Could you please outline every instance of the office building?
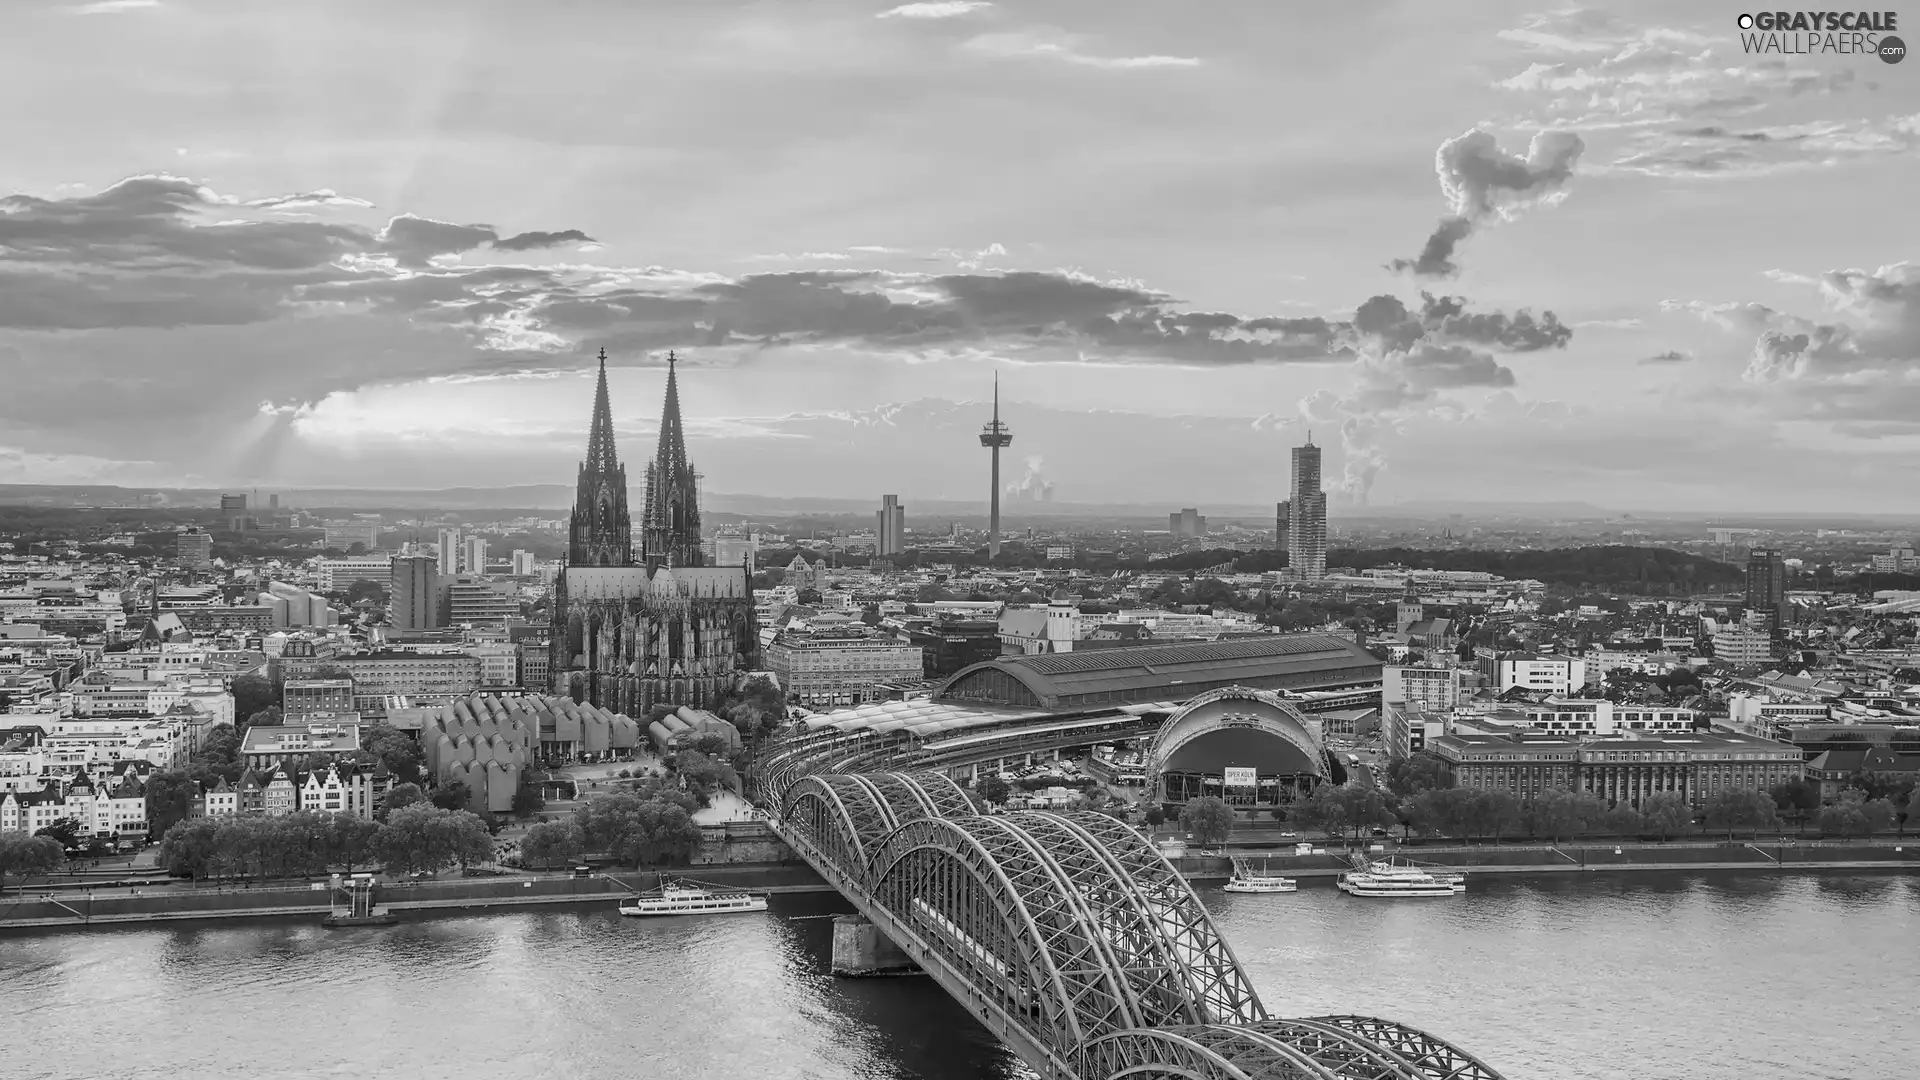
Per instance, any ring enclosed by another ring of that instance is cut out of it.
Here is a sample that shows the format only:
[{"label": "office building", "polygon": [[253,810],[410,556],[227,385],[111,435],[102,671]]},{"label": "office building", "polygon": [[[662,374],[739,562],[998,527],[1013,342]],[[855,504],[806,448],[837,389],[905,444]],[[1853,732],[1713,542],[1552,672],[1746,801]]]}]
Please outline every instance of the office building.
[{"label": "office building", "polygon": [[366,581],[375,583],[383,587],[390,587],[392,572],[392,558],[388,556],[321,559],[316,566],[319,590],[328,593],[347,590],[357,582]]},{"label": "office building", "polygon": [[1768,628],[1775,629],[1785,626],[1791,621],[1789,609],[1785,598],[1786,586],[1786,567],[1781,554],[1775,549],[1752,549],[1749,554],[1746,570],[1745,594],[1746,606],[1749,612],[1766,617]]},{"label": "office building", "polygon": [[1765,624],[1769,618],[1763,613],[1756,613],[1755,617],[1761,625],[1730,625],[1717,628],[1712,636],[1713,655],[1716,660],[1735,666],[1763,665],[1780,658],[1775,636]]},{"label": "office building", "polygon": [[883,496],[883,505],[877,513],[876,535],[877,539],[876,555],[883,558],[901,554],[906,550],[904,535],[904,508],[900,503],[897,495],[889,494]]},{"label": "office building", "polygon": [[351,679],[289,679],[284,680],[282,694],[283,722],[289,724],[342,721],[357,722],[360,717],[356,709],[354,684]]},{"label": "office building", "polygon": [[211,548],[212,544],[211,535],[196,528],[176,535],[176,553],[178,561],[183,565],[193,570],[206,570],[212,566]]},{"label": "office building", "polygon": [[1326,577],[1327,531],[1326,496],[1322,488],[1322,452],[1309,438],[1307,444],[1291,449],[1290,497],[1282,512],[1286,521],[1287,535],[1286,549],[1289,555],[1287,576],[1295,580],[1314,581]]},{"label": "office building", "polygon": [[438,560],[435,556],[411,555],[393,559],[390,567],[389,590],[389,620],[395,631],[408,632],[426,631],[441,626],[438,580]]},{"label": "office building", "polygon": [[1169,532],[1177,539],[1195,538],[1203,535],[1207,532],[1205,515],[1200,515],[1196,508],[1186,508],[1169,514]]},{"label": "office building", "polygon": [[258,604],[272,609],[274,627],[325,627],[337,624],[336,615],[329,607],[325,598],[298,587],[283,582],[271,581],[266,592],[258,593]]},{"label": "office building", "polygon": [[1383,706],[1381,719],[1382,747],[1390,761],[1404,760],[1412,754],[1426,748],[1429,743],[1447,733],[1447,714],[1425,710],[1412,704],[1388,702]]},{"label": "office building", "polygon": [[1282,501],[1276,504],[1275,533],[1275,546],[1278,551],[1288,551],[1289,534],[1290,502]]},{"label": "office building", "polygon": [[458,574],[461,570],[461,531],[457,528],[439,530],[437,553],[438,559],[438,573],[449,576]]},{"label": "office building", "polygon": [[1765,791],[1803,774],[1804,755],[1794,746],[1745,735],[1694,733],[1682,735],[1605,738],[1551,738],[1453,734],[1432,740],[1427,748],[1444,762],[1447,774],[1456,786],[1479,790],[1500,790],[1527,802],[1554,788],[1586,791],[1613,805],[1639,806],[1653,794],[1678,794],[1696,808],[1725,790]]},{"label": "office building", "polygon": [[1495,693],[1503,693],[1517,687],[1525,690],[1538,691],[1561,697],[1573,697],[1586,685],[1587,673],[1584,659],[1579,658],[1521,653],[1500,653],[1481,661],[1483,675]]},{"label": "office building", "polygon": [[1456,668],[1420,666],[1389,666],[1383,668],[1382,704],[1398,704],[1422,711],[1445,714],[1451,712],[1459,701],[1461,677],[1465,673]]},{"label": "office building", "polygon": [[520,602],[508,591],[510,586],[465,576],[442,580],[443,606],[447,626],[475,626],[504,625],[521,614]]},{"label": "office building", "polygon": [[884,684],[922,678],[926,661],[922,647],[892,635],[863,628],[780,633],[766,650],[768,668],[793,700],[811,706],[856,705],[887,699],[888,692]]},{"label": "office building", "polygon": [[483,575],[486,571],[488,541],[483,537],[471,536],[464,539],[461,572],[471,575]]},{"label": "office building", "polygon": [[510,575],[517,577],[532,577],[535,572],[535,557],[533,552],[522,549],[517,549],[512,552],[510,559]]}]

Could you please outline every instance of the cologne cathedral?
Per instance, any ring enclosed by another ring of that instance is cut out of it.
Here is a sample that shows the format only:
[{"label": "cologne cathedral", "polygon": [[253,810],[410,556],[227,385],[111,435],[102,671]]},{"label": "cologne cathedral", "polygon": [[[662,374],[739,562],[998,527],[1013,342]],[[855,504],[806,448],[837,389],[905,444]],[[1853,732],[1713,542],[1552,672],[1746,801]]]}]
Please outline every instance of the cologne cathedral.
[{"label": "cologne cathedral", "polygon": [[707,566],[703,553],[695,471],[687,457],[672,353],[656,456],[647,466],[638,553],[629,513],[626,471],[616,453],[603,349],[586,456],[580,468],[566,563],[556,580],[552,607],[551,662],[558,694],[638,719],[655,706],[713,707],[758,660],[758,637],[749,570],[744,566]]}]

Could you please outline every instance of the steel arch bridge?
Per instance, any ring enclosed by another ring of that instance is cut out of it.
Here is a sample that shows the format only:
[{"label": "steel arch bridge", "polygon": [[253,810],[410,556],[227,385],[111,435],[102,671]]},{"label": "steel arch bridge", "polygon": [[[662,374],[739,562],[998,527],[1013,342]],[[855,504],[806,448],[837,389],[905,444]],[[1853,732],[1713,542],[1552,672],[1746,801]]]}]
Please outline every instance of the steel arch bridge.
[{"label": "steel arch bridge", "polygon": [[1502,1080],[1493,1068],[1435,1036],[1387,1020],[1353,1016],[1270,1018],[1241,966],[1184,878],[1137,832],[1104,814],[1032,812],[982,816],[952,778],[940,773],[811,771],[846,754],[847,745],[821,744],[777,749],[760,775],[762,803],[779,808],[772,827],[884,934],[1047,1080]]}]

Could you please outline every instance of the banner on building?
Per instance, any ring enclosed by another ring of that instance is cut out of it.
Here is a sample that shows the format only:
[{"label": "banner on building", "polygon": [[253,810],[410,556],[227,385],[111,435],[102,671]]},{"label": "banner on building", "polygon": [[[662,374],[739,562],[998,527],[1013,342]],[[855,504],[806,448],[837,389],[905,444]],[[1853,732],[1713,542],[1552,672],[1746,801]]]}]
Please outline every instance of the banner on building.
[{"label": "banner on building", "polygon": [[1249,767],[1227,767],[1224,771],[1224,783],[1227,788],[1252,788],[1256,786],[1257,780],[1256,769]]}]

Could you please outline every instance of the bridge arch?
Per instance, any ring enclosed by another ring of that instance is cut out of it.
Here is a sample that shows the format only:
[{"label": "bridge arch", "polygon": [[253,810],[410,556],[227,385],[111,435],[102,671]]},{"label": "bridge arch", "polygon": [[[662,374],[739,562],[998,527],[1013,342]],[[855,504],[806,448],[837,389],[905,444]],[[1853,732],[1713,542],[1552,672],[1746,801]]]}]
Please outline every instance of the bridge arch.
[{"label": "bridge arch", "polygon": [[[1298,708],[1273,692],[1235,685],[1202,693],[1171,713],[1152,738],[1146,763],[1162,802],[1184,802],[1204,794],[1221,796],[1229,802],[1272,806],[1329,777],[1325,748],[1314,726]],[[1228,773],[1228,769],[1252,769],[1257,786],[1239,787],[1240,775]]]},{"label": "bridge arch", "polygon": [[873,856],[867,881],[870,898],[917,939],[917,952],[934,955],[979,998],[992,1003],[1022,1026],[1033,1039],[1066,1057],[1101,1033],[1138,1026],[1138,997],[1122,976],[1075,879],[1048,853],[1046,844],[1006,818],[974,816],[960,819],[932,818],[909,822],[890,835]]},{"label": "bridge arch", "polygon": [[866,867],[872,848],[898,824],[886,799],[865,778],[844,773],[803,777],[786,790],[781,812],[782,819],[805,831],[812,843],[844,869],[857,874]]}]

